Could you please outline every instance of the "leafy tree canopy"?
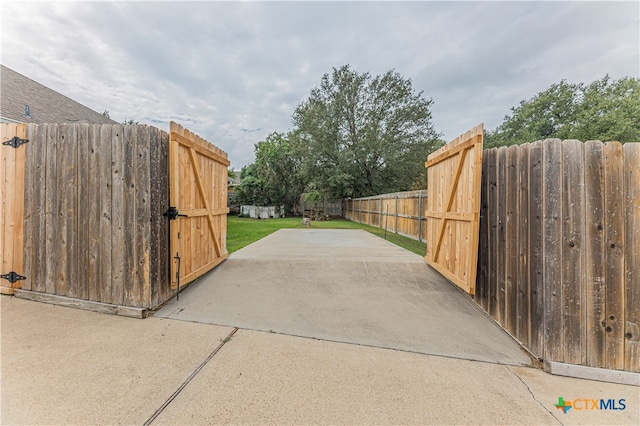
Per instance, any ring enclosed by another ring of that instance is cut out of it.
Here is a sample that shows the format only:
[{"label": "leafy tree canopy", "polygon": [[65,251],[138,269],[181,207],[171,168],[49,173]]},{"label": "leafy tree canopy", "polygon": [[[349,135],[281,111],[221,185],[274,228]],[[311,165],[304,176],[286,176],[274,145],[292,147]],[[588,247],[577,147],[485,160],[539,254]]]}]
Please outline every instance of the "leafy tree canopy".
[{"label": "leafy tree canopy", "polygon": [[502,124],[492,132],[487,132],[485,139],[485,147],[502,146],[525,143],[550,138],[609,141],[614,140],[622,142],[640,141],[640,78],[627,77],[617,80],[606,76],[589,84],[570,84],[563,80],[528,100],[521,101],[519,106],[511,109],[511,115],[506,116]]},{"label": "leafy tree canopy", "polygon": [[292,148],[286,136],[281,133],[273,132],[265,140],[255,144],[255,151],[256,161],[252,164],[243,168],[241,172],[241,182],[236,190],[237,200],[243,203],[257,205],[283,205],[289,209],[295,205],[304,188],[299,171],[300,167],[300,161],[298,155]]},{"label": "leafy tree canopy", "polygon": [[423,171],[427,155],[442,145],[432,124],[430,108],[432,102],[413,90],[412,83],[393,70],[375,78],[368,73],[360,74],[346,65],[324,75],[319,86],[313,89],[309,97],[297,107],[293,115],[294,130],[290,135],[292,145],[302,159],[301,168],[305,183],[314,183],[317,188],[331,198],[360,197],[409,189]]}]

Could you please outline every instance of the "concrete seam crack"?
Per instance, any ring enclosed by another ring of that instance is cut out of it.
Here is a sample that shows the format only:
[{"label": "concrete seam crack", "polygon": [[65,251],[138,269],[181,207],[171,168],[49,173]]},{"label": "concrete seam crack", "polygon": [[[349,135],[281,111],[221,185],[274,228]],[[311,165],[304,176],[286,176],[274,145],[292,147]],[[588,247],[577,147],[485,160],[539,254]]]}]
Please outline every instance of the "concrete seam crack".
[{"label": "concrete seam crack", "polygon": [[508,366],[505,365],[506,368],[525,386],[527,390],[530,394],[533,399],[546,411],[561,425],[564,425],[561,420],[556,417],[553,412],[548,409],[542,402],[538,400],[525,381],[514,371]]},{"label": "concrete seam crack", "polygon": [[150,425],[182,391],[209,362],[233,336],[238,330],[238,328],[234,328],[208,356],[190,375],[178,388],[153,414],[144,424],[144,426]]}]

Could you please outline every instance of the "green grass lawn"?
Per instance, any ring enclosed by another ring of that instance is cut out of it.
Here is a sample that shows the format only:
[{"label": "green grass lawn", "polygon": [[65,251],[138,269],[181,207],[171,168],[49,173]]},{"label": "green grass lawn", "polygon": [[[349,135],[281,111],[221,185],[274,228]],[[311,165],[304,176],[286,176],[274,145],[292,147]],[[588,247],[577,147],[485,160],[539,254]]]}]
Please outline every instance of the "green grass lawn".
[{"label": "green grass lawn", "polygon": [[[227,249],[230,254],[280,229],[287,228],[299,228],[303,230],[302,219],[298,217],[258,220],[260,219],[243,218],[233,215],[229,215],[227,229]],[[384,239],[385,233],[384,229],[369,226],[342,219],[333,219],[328,221],[311,221],[311,228],[320,229],[362,229]],[[387,240],[397,245],[422,256],[426,255],[426,244],[394,233],[387,230]]]}]

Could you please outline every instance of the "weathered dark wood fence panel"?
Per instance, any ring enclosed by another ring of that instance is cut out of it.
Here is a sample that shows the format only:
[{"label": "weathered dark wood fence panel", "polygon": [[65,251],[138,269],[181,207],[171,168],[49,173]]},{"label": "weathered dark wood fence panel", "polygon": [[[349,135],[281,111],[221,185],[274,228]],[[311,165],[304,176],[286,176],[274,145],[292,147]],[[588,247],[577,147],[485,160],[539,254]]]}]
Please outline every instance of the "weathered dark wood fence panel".
[{"label": "weathered dark wood fence panel", "polygon": [[356,222],[380,228],[424,242],[427,238],[426,216],[427,208],[427,190],[422,190],[378,195],[371,197],[344,200],[342,213],[344,218]]},{"label": "weathered dark wood fence panel", "polygon": [[149,309],[168,299],[171,290],[168,275],[168,221],[161,216],[168,206],[168,135],[155,127],[136,125],[28,124],[27,133],[25,205],[24,258],[26,280],[22,282],[22,289],[108,304]]},{"label": "weathered dark wood fence panel", "polygon": [[640,143],[589,142],[552,140],[490,150],[484,152],[479,258],[476,300],[493,318],[537,356],[544,360],[635,372],[640,372],[640,226]]}]

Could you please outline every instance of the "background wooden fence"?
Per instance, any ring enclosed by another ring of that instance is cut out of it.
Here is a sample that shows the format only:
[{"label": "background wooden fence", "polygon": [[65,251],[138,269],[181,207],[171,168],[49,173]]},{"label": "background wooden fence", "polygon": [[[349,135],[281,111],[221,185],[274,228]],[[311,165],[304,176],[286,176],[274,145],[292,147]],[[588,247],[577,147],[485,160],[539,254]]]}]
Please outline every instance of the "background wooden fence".
[{"label": "background wooden fence", "polygon": [[425,241],[427,233],[426,225],[427,201],[427,190],[421,190],[378,195],[371,197],[352,199],[344,199],[343,204],[343,217],[355,222],[377,227],[421,241]]},{"label": "background wooden fence", "polygon": [[544,360],[635,372],[640,370],[640,143],[632,143],[563,141],[554,139],[517,146],[484,151],[479,258],[475,299],[489,314],[536,355]]},{"label": "background wooden fence", "polygon": [[342,211],[343,204],[342,200],[333,201],[326,199],[324,199],[315,206],[310,203],[304,202],[301,195],[300,200],[295,209],[295,213],[301,215],[311,215],[312,210],[316,214],[325,216],[328,215],[331,217],[343,217],[343,209]]},{"label": "background wooden fence", "polygon": [[156,128],[142,125],[29,124],[27,128],[24,235],[24,273],[26,280],[22,281],[22,289],[114,305],[151,308],[170,298],[168,235],[168,220],[162,216],[168,205],[168,134]]}]

